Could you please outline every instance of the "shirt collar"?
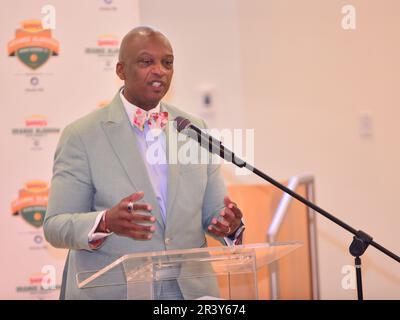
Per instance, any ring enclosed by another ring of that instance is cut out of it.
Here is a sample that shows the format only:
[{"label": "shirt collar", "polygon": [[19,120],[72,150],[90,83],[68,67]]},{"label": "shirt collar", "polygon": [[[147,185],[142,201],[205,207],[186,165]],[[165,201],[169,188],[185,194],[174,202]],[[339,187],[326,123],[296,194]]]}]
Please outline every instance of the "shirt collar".
[{"label": "shirt collar", "polygon": [[[122,93],[123,89],[122,87],[119,93],[124,107],[130,122],[132,126],[133,124],[133,120],[136,109],[139,108],[139,107],[131,103],[126,99]],[[157,106],[154,108],[149,111],[151,112],[160,112],[160,101]]]}]

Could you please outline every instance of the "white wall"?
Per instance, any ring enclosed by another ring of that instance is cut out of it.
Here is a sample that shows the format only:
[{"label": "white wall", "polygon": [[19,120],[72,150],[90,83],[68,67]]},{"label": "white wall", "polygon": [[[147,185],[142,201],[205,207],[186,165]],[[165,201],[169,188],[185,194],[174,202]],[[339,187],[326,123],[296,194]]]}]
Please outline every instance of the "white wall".
[{"label": "white wall", "polygon": [[[140,12],[142,23],[159,29],[168,36],[173,47],[176,62],[174,78],[167,101],[192,113],[202,113],[201,92],[203,87],[212,87],[215,99],[214,107],[221,112],[215,112],[214,116],[206,117],[210,126],[227,126],[232,128],[242,126],[243,117],[240,102],[241,94],[240,55],[238,10],[237,1],[226,0],[184,1],[174,0],[170,1],[156,0],[140,1]],[[228,117],[223,111],[229,110]]]},{"label": "white wall", "polygon": [[[398,139],[400,128],[397,124],[400,117],[398,85],[400,81],[399,2],[395,0],[375,1],[351,0],[357,11],[357,30],[346,31],[341,28],[341,9],[348,1],[231,0],[217,1],[141,0],[141,23],[157,26],[168,34],[175,49],[176,59],[176,71],[173,91],[169,98],[176,105],[198,114],[198,97],[196,87],[204,83],[215,83],[217,100],[215,116],[208,121],[212,126],[255,128],[255,165],[272,176],[281,179],[300,173],[309,172],[315,173],[318,204],[344,221],[373,235],[376,241],[399,254],[400,244],[397,231],[400,221],[397,199],[400,156]],[[318,217],[319,260],[322,299],[353,299],[357,293],[353,290],[344,290],[341,285],[343,266],[354,263],[347,251],[352,236],[324,218]],[[366,298],[400,299],[400,266],[370,246],[363,258],[364,294]],[[367,111],[372,117],[372,137],[362,138],[359,131],[360,115]],[[257,177],[247,177],[246,182],[259,182]]]}]

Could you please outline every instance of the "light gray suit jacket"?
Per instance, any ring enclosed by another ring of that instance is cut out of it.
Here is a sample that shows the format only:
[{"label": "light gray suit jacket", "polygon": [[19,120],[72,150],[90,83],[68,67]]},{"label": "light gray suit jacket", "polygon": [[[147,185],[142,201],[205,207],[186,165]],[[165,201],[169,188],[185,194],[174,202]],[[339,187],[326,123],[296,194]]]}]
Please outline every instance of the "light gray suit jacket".
[{"label": "light gray suit jacket", "polygon": [[[70,249],[63,277],[63,290],[67,299],[126,299],[126,287],[115,287],[78,289],[76,276],[79,272],[99,270],[123,255],[131,253],[177,249],[195,248],[207,246],[205,232],[213,217],[217,217],[220,210],[224,207],[223,198],[227,192],[218,165],[210,164],[205,165],[197,164],[169,164],[168,169],[168,196],[166,224],[164,224],[155,194],[148,176],[144,161],[136,144],[136,139],[118,93],[109,106],[95,111],[69,125],[64,129],[56,150],[48,206],[44,223],[44,231],[47,241],[55,247]],[[113,234],[96,250],[91,249],[88,242],[88,235],[99,213],[116,205],[122,199],[137,191],[144,191],[145,195],[143,201],[151,205],[156,219],[156,230],[151,240],[146,241],[133,239]],[[161,111],[168,111],[170,121],[177,116],[183,116],[199,127],[205,127],[205,122],[174,107],[161,103]],[[178,150],[180,142],[171,141],[167,138],[167,155]],[[199,292],[211,293],[207,283],[196,283]],[[185,294],[185,288],[180,287],[185,298],[192,298],[189,294]],[[166,128],[167,137],[171,134],[171,129]]]}]

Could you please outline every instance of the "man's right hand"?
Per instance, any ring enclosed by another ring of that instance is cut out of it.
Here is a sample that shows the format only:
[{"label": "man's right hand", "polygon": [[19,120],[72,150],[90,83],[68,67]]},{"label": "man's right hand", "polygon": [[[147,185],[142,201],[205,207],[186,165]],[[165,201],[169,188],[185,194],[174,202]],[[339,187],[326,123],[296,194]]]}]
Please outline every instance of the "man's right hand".
[{"label": "man's right hand", "polygon": [[[144,215],[137,212],[140,211],[144,211],[151,212],[152,208],[149,204],[141,203],[135,203],[144,197],[144,192],[137,192],[123,199],[115,206],[104,213],[105,217],[98,226],[96,232],[106,232],[106,229],[119,235],[130,237],[137,240],[150,240],[155,230],[155,226],[151,224],[155,223],[155,217],[150,215]],[[132,212],[129,212],[128,205],[131,201],[133,204],[133,208]]]}]

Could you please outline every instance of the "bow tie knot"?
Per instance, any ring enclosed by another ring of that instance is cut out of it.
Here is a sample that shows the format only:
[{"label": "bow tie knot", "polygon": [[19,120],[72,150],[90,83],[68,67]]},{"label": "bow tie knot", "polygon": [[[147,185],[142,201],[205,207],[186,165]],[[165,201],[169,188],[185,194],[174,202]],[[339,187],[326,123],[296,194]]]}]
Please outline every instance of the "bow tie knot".
[{"label": "bow tie knot", "polygon": [[134,115],[133,121],[133,125],[137,127],[140,131],[143,131],[144,129],[145,124],[147,123],[150,129],[159,129],[163,130],[166,126],[168,122],[168,112],[151,112],[145,111],[139,108],[136,108]]}]

